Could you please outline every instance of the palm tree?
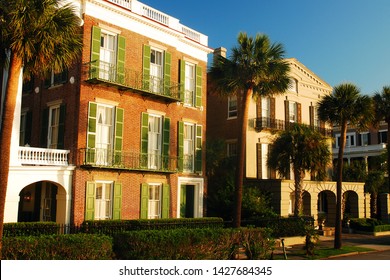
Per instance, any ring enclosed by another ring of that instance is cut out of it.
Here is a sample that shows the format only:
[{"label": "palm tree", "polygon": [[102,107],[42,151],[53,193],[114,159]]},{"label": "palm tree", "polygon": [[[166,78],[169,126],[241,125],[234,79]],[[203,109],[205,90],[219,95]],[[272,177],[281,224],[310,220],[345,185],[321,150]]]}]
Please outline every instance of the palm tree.
[{"label": "palm tree", "polygon": [[[25,76],[32,75],[42,76],[50,71],[59,72],[71,65],[79,55],[82,49],[81,22],[80,18],[76,16],[74,8],[69,4],[63,5],[59,0],[18,0],[10,1],[0,0],[0,65],[8,70],[8,77],[4,92],[5,96],[3,108],[0,137],[0,148],[1,152],[0,169],[0,236],[2,236],[5,201],[7,189],[10,154],[10,147],[13,118],[17,101],[17,95],[20,77],[23,70]],[[0,254],[2,245],[0,241]]]},{"label": "palm tree", "polygon": [[284,178],[290,174],[291,166],[293,171],[294,177],[295,194],[294,215],[296,217],[302,214],[303,207],[302,200],[303,191],[302,188],[302,183],[305,176],[305,172],[309,171],[312,175],[316,175],[316,179],[321,180],[326,177],[326,171],[331,158],[331,154],[329,148],[326,137],[319,132],[314,130],[309,126],[297,124],[293,124],[288,128],[279,134],[271,145],[267,163],[269,167],[279,172]]},{"label": "palm tree", "polygon": [[325,96],[320,100],[318,110],[319,118],[323,121],[327,121],[334,125],[340,126],[341,130],[336,173],[337,178],[336,191],[336,219],[335,232],[334,249],[340,249],[342,245],[341,238],[341,225],[342,203],[342,188],[343,158],[346,141],[346,134],[348,125],[355,126],[360,129],[367,128],[371,122],[373,114],[373,109],[371,99],[367,96],[360,94],[360,90],[353,84],[349,83],[344,83],[335,87],[332,94]]},{"label": "palm tree", "polygon": [[373,218],[377,218],[378,211],[378,203],[377,205],[378,197],[378,192],[379,194],[381,188],[385,182],[384,174],[383,170],[373,170],[368,173],[367,178],[365,182],[365,191],[369,192],[371,195],[371,202],[370,204],[371,208],[370,210],[372,219]]},{"label": "palm tree", "polygon": [[[389,153],[390,145],[390,86],[384,86],[381,92],[376,92],[373,97],[374,106],[375,110],[375,120],[373,124],[378,125],[380,121],[384,120],[387,124],[387,159],[387,163],[390,163],[390,151]],[[390,174],[390,164],[387,164],[387,174]],[[388,176],[387,184],[390,189],[390,176]]]},{"label": "palm tree", "polygon": [[236,201],[235,205],[234,224],[235,227],[240,227],[241,223],[241,216],[242,194],[245,160],[246,134],[249,103],[252,98],[270,95],[277,93],[282,93],[288,88],[289,82],[289,65],[284,59],[285,52],[283,46],[279,43],[272,43],[267,35],[261,34],[257,34],[255,38],[249,36],[245,33],[238,34],[238,45],[232,49],[232,53],[230,59],[220,56],[214,60],[214,64],[210,70],[209,75],[213,90],[223,95],[237,95],[241,107],[239,107],[239,123],[237,161],[237,165],[235,183],[235,195]]}]

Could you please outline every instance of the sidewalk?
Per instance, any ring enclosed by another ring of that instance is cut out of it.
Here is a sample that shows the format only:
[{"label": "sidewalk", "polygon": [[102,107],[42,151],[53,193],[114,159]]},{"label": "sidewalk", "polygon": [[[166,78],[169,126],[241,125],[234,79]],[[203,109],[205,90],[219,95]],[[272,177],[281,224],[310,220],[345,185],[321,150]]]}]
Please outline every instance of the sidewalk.
[{"label": "sidewalk", "polygon": [[[342,233],[342,246],[356,246],[371,249],[377,251],[381,251],[390,250],[390,235],[378,236],[368,235],[362,234],[358,234]],[[302,251],[305,243],[298,243],[291,245],[286,244],[285,248],[287,259],[298,260],[304,260],[304,257],[297,256],[297,253]],[[319,242],[316,248],[333,248],[334,244],[334,236],[319,236]],[[281,247],[275,250],[274,253],[276,255],[283,255],[283,251]],[[349,253],[349,255],[355,253]],[[355,254],[358,254],[357,251]]]}]

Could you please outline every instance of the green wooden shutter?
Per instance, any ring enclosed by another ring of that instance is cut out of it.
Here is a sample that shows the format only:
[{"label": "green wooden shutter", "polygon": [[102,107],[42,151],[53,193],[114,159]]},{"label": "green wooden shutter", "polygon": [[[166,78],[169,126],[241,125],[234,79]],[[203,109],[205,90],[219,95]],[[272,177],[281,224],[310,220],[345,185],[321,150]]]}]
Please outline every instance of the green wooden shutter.
[{"label": "green wooden shutter", "polygon": [[202,105],[202,68],[198,66],[196,66],[196,107],[201,107]]},{"label": "green wooden shutter", "polygon": [[86,163],[94,163],[95,161],[95,149],[96,135],[97,107],[97,103],[91,102],[89,104],[88,118],[87,137],[87,148],[86,155],[85,160],[86,158]]},{"label": "green wooden shutter", "polygon": [[186,207],[187,209],[186,200],[187,202],[186,193],[187,189],[186,185],[181,185],[180,188],[180,218],[185,218],[186,216]]},{"label": "green wooden shutter", "polygon": [[117,60],[117,82],[121,84],[124,84],[125,82],[125,55],[126,41],[125,37],[119,35],[118,37],[118,41]]},{"label": "green wooden shutter", "polygon": [[167,52],[165,52],[164,55],[164,95],[169,96],[171,96],[172,92],[171,94],[171,54]]},{"label": "green wooden shutter", "polygon": [[121,214],[122,196],[122,184],[120,183],[115,182],[114,185],[113,205],[113,214],[112,219],[117,220],[121,219]]},{"label": "green wooden shutter", "polygon": [[162,155],[162,159],[163,169],[169,169],[170,165],[169,166],[170,161],[169,157],[170,153],[170,118],[166,117],[164,117],[163,132],[163,138]]},{"label": "green wooden shutter", "polygon": [[142,112],[141,123],[141,160],[140,164],[142,168],[147,168],[148,166],[148,133],[149,129],[148,128],[149,119],[149,115],[150,114]]},{"label": "green wooden shutter", "polygon": [[97,27],[98,26],[93,26],[92,29],[91,51],[91,62],[90,75],[90,79],[97,78],[99,77],[100,54],[101,38],[101,28]]},{"label": "green wooden shutter", "polygon": [[94,220],[95,204],[95,182],[88,181],[86,184],[86,192],[85,199],[86,197],[85,210],[85,220]]},{"label": "green wooden shutter", "polygon": [[122,162],[122,155],[123,139],[124,119],[124,109],[116,107],[116,111],[115,130],[114,138],[115,136],[114,143],[114,164],[119,166]]},{"label": "green wooden shutter", "polygon": [[141,185],[141,193],[140,212],[140,219],[147,219],[148,217],[148,209],[149,193],[149,188],[148,184],[144,183],[142,184]]},{"label": "green wooden shutter", "polygon": [[179,98],[181,102],[184,102],[185,90],[185,60],[180,60],[180,70],[179,79],[180,87],[179,94]]},{"label": "green wooden shutter", "polygon": [[179,171],[183,171],[184,165],[184,123],[182,122],[178,122],[178,169]]},{"label": "green wooden shutter", "polygon": [[143,90],[148,91],[150,91],[150,72],[151,54],[151,47],[147,45],[144,45],[143,48]]},{"label": "green wooden shutter", "polygon": [[42,113],[41,131],[40,140],[40,144],[41,148],[47,148],[48,127],[49,119],[49,108],[45,108]]},{"label": "green wooden shutter", "polygon": [[63,103],[60,107],[59,123],[58,138],[57,148],[60,149],[64,149],[64,141],[65,125],[66,109],[66,105],[64,104]]},{"label": "green wooden shutter", "polygon": [[162,199],[162,205],[161,214],[161,218],[168,218],[170,217],[169,212],[170,214],[170,185],[166,184],[163,184]]},{"label": "green wooden shutter", "polygon": [[196,128],[196,141],[195,146],[195,172],[202,172],[202,125],[197,125]]}]

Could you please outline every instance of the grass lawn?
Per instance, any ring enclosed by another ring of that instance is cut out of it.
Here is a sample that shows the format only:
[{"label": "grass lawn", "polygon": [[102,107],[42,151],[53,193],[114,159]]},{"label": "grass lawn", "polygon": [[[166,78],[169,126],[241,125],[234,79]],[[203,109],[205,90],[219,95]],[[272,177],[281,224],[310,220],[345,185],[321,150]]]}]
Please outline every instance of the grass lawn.
[{"label": "grass lawn", "polygon": [[[292,252],[287,252],[287,259],[302,259],[311,260],[327,258],[333,256],[356,252],[364,252],[373,251],[373,249],[355,246],[344,246],[340,249],[328,248],[319,248],[315,249],[315,255],[311,256],[310,255],[306,255],[306,251],[302,249],[303,250],[296,250]],[[284,258],[283,254],[279,254],[274,256],[275,261],[276,260],[284,260]]]}]

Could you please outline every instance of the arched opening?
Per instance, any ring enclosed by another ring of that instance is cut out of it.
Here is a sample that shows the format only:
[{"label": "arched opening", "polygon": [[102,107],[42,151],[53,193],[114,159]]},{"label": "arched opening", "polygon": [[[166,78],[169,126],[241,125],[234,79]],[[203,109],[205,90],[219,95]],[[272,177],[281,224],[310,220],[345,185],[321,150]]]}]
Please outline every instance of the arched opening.
[{"label": "arched opening", "polygon": [[358,196],[356,192],[352,191],[347,191],[343,193],[343,205],[342,203],[343,208],[342,210],[343,215],[343,219],[355,218],[359,218],[359,213]]},{"label": "arched opening", "polygon": [[[311,214],[311,196],[309,192],[305,191],[303,191],[302,194],[302,214],[305,215],[310,216]],[[295,191],[292,191],[290,194],[289,209],[289,213],[291,216],[294,212],[295,206]]]},{"label": "arched opening", "polygon": [[26,222],[49,221],[60,223],[65,223],[66,207],[65,198],[66,194],[63,187],[49,181],[39,181],[31,184],[22,189],[19,195],[20,197],[18,209],[18,222]]},{"label": "arched opening", "polygon": [[332,226],[332,228],[335,224],[336,212],[336,197],[334,193],[328,190],[324,190],[326,191],[321,191],[318,195],[317,206],[317,210],[319,218],[324,218],[326,227],[327,226]]}]

